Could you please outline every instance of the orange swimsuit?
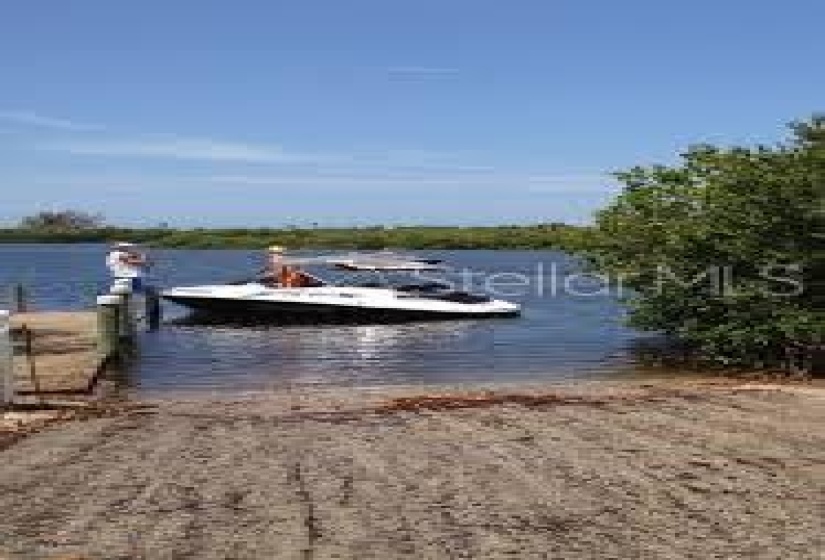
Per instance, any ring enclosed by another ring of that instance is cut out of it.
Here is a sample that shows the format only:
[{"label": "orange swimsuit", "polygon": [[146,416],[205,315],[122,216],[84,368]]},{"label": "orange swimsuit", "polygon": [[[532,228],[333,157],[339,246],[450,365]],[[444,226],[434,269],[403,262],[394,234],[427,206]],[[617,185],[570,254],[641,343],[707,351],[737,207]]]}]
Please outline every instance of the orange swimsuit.
[{"label": "orange swimsuit", "polygon": [[280,272],[279,277],[280,283],[282,287],[304,287],[306,284],[306,278],[302,272],[294,270],[287,266],[282,266]]}]

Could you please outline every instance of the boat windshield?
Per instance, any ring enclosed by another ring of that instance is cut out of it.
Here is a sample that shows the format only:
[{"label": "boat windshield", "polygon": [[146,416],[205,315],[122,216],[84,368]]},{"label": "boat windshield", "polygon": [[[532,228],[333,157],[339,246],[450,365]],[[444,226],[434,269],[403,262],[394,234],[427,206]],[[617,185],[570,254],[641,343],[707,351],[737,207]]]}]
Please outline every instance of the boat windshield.
[{"label": "boat windshield", "polygon": [[430,284],[441,281],[438,276],[432,272],[416,273],[405,271],[351,271],[332,269],[317,270],[312,267],[308,267],[306,272],[324,279],[325,283],[331,285],[354,287],[377,287],[398,289],[412,286]]}]

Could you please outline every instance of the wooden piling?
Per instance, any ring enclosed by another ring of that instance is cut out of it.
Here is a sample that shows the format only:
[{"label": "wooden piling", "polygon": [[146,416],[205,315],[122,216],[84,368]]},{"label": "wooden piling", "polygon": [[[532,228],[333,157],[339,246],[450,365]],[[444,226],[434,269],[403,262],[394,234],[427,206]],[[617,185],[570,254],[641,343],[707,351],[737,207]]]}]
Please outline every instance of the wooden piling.
[{"label": "wooden piling", "polygon": [[41,387],[37,376],[36,365],[33,342],[33,332],[25,325],[23,325],[22,330],[24,341],[24,350],[28,366],[31,383],[35,393],[41,393]]},{"label": "wooden piling", "polygon": [[145,313],[149,332],[150,331],[155,331],[159,329],[161,322],[161,312],[160,297],[158,293],[155,289],[147,289],[145,296]]},{"label": "wooden piling", "polygon": [[14,400],[14,379],[13,356],[13,348],[11,338],[10,314],[8,310],[0,310],[0,406],[11,404]]},{"label": "wooden piling", "polygon": [[14,310],[18,313],[22,313],[26,312],[28,307],[27,302],[27,297],[25,286],[21,283],[17,283],[14,288],[13,298],[14,302]]},{"label": "wooden piling", "polygon": [[98,349],[99,353],[103,359],[116,358],[120,353],[120,311],[122,303],[121,297],[116,295],[104,295],[97,298],[97,331]]},{"label": "wooden piling", "polygon": [[132,297],[130,293],[124,293],[120,295],[121,300],[119,314],[119,335],[122,343],[128,344],[132,341],[134,332],[132,308]]},{"label": "wooden piling", "polygon": [[132,311],[132,288],[130,280],[117,280],[110,290],[110,294],[119,297],[118,331],[121,343],[129,344],[133,341],[135,333],[134,322],[134,317]]}]

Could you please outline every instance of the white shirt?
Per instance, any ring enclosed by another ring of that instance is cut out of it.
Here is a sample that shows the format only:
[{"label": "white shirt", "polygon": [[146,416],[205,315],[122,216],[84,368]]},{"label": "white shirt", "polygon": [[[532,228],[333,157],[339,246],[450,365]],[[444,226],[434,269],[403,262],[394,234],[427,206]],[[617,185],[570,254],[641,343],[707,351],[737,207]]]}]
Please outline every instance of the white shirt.
[{"label": "white shirt", "polygon": [[106,265],[113,277],[118,278],[138,278],[144,275],[143,267],[129,264],[125,261],[131,255],[127,252],[118,250],[111,250],[106,257]]}]

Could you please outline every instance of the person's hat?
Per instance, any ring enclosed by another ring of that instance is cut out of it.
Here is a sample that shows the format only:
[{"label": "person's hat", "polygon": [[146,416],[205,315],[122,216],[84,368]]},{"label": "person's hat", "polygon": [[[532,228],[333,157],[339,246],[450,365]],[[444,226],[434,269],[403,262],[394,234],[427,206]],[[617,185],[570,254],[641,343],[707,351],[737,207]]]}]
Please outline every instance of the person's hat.
[{"label": "person's hat", "polygon": [[281,254],[279,253],[284,253],[286,250],[283,246],[274,245],[269,247],[268,247],[267,251],[271,253],[276,253]]}]

